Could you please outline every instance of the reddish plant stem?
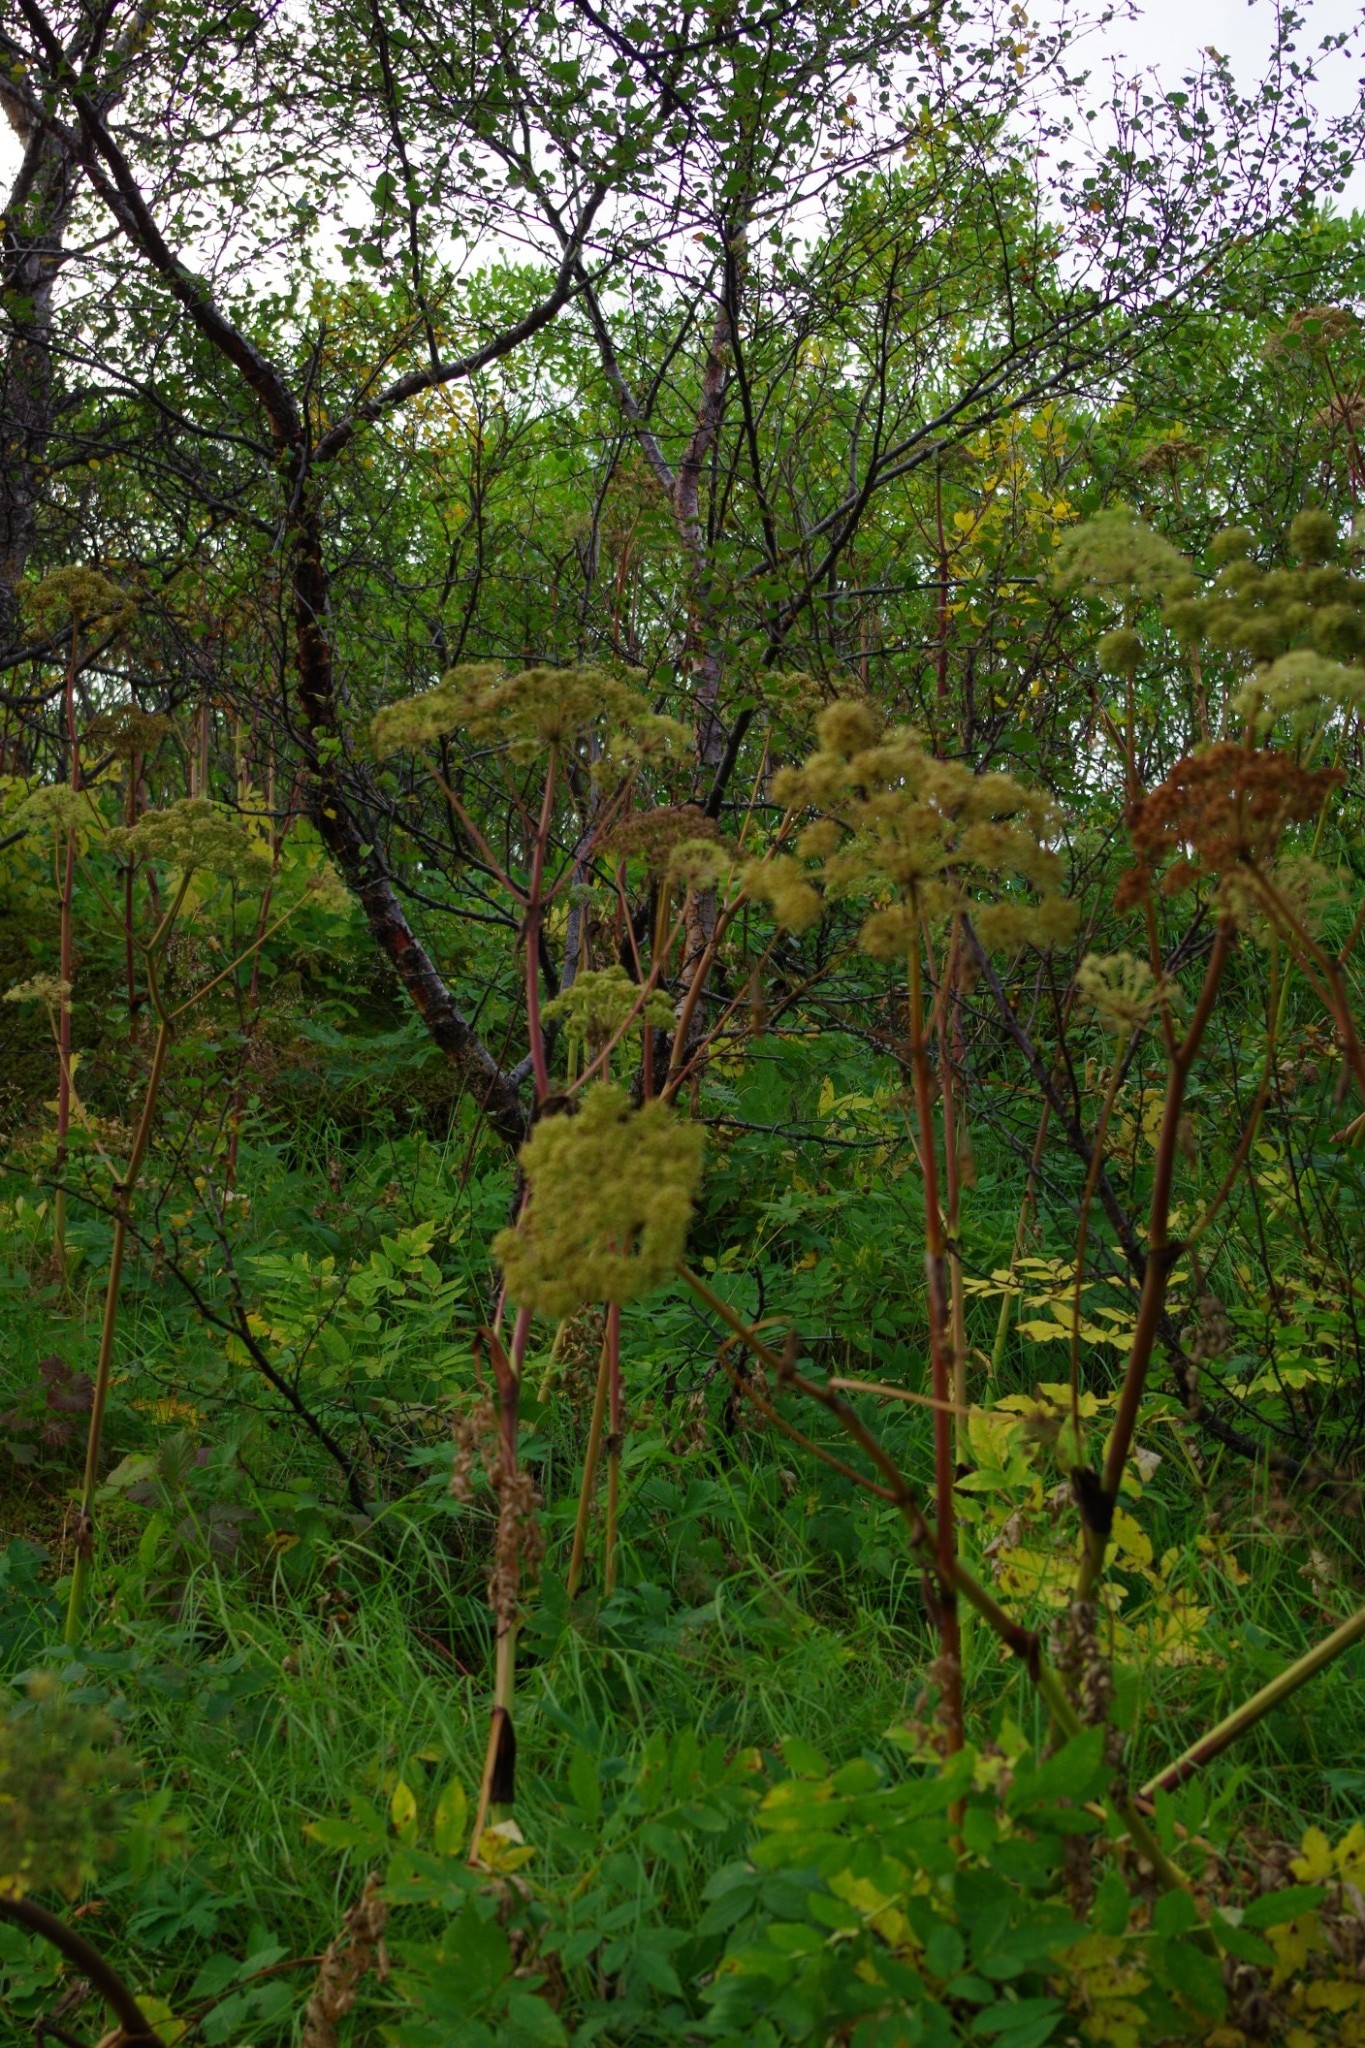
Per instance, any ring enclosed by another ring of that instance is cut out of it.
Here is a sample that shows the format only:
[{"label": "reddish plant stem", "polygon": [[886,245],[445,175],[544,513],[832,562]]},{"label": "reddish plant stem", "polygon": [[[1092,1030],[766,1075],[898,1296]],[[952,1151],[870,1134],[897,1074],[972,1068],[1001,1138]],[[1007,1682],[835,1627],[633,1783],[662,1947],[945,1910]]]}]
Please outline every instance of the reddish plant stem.
[{"label": "reddish plant stem", "polygon": [[[75,831],[69,825],[64,834],[59,905],[59,992],[58,1025],[59,1074],[55,1170],[58,1185],[54,1203],[53,1254],[58,1280],[66,1278],[66,1203],[64,1182],[72,1107],[72,1015],[71,992],[74,976],[74,939],[73,920],[76,849]],[[73,618],[64,692],[64,714],[69,752],[69,784],[73,793],[80,791],[80,770],[74,694],[77,669],[79,627]]]},{"label": "reddish plant stem", "polygon": [[534,843],[529,891],[524,925],[526,1002],[529,1045],[537,1102],[543,1103],[551,1091],[540,1010],[539,974],[540,970],[539,951],[545,854],[552,820],[556,773],[556,752],[552,749],[548,760],[541,812]]},{"label": "reddish plant stem", "polygon": [[932,1081],[924,1032],[921,958],[917,945],[909,954],[908,989],[909,1053],[914,1085],[924,1191],[926,1288],[934,1410],[935,1515],[938,1592],[936,1620],[940,1639],[941,1686],[945,1741],[950,1754],[965,1745],[962,1684],[961,1629],[957,1603],[954,1485],[953,1375],[944,1280],[944,1248],[932,1103]]},{"label": "reddish plant stem", "polygon": [[581,1587],[585,1560],[588,1521],[599,1461],[604,1419],[611,1374],[608,1333],[604,1331],[600,1354],[599,1367],[590,1422],[567,1580],[567,1594],[572,1601]]},{"label": "reddish plant stem", "polygon": [[[1200,993],[1187,1033],[1171,1052],[1150,1206],[1145,1269],[1137,1318],[1114,1423],[1105,1457],[1101,1485],[1111,1516],[1132,1444],[1152,1356],[1165,1305],[1170,1275],[1182,1246],[1170,1239],[1169,1218],[1181,1119],[1189,1075],[1210,1019],[1231,947],[1231,931],[1221,924],[1214,940]],[[1078,1585],[1078,1598],[1088,1601],[1103,1570],[1110,1530],[1089,1520],[1086,1526],[1086,1541]]]}]

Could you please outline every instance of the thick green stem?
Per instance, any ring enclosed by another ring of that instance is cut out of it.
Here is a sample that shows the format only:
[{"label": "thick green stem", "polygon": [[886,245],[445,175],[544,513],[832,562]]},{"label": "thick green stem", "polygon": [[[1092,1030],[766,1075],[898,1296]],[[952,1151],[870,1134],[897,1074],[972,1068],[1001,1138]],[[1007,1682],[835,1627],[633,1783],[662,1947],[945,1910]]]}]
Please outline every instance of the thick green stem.
[{"label": "thick green stem", "polygon": [[1365,1609],[1361,1609],[1318,1645],[1308,1651],[1145,1784],[1139,1796],[1148,1800],[1160,1791],[1172,1791],[1239,1738],[1354,1643],[1365,1637]]}]

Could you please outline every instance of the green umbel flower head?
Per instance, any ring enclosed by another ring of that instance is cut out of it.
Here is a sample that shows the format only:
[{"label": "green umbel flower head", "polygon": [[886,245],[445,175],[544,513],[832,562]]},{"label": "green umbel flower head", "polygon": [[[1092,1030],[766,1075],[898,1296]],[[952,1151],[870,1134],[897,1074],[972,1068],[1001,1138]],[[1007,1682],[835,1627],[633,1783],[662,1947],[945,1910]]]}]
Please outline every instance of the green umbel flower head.
[{"label": "green umbel flower head", "polygon": [[514,1301],[557,1320],[590,1303],[623,1303],[646,1297],[668,1278],[682,1254],[701,1175],[703,1132],[680,1121],[668,1105],[657,1100],[633,1110],[624,1090],[603,1084],[588,1091],[578,1114],[542,1118],[519,1155],[530,1193],[517,1226],[500,1233],[492,1246]]}]

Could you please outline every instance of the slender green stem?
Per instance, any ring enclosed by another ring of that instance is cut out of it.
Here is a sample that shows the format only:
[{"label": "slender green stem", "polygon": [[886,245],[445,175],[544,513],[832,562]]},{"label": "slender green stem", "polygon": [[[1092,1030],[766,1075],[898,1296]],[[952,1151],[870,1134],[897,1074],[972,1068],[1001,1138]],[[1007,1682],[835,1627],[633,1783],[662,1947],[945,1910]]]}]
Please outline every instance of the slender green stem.
[{"label": "slender green stem", "polygon": [[582,1582],[589,1515],[598,1466],[610,1374],[608,1337],[604,1331],[578,1504],[567,1583],[567,1592],[570,1600],[576,1597]]},{"label": "slender green stem", "polygon": [[98,1478],[105,1412],[112,1371],[124,1258],[137,1178],[147,1149],[160,1083],[171,1036],[171,1021],[159,1006],[160,1022],[140,1117],[123,1182],[118,1191],[110,1260],[88,1431],[82,1490],[76,1533],[76,1546],[64,1634],[65,1643],[74,1647],[81,1639],[85,1596],[94,1542],[93,1504]]},{"label": "slender green stem", "polygon": [[608,1371],[607,1493],[603,1549],[603,1592],[608,1598],[615,1590],[617,1571],[617,1549],[623,1420],[620,1362],[620,1306],[614,1303],[608,1307],[606,1336]]}]

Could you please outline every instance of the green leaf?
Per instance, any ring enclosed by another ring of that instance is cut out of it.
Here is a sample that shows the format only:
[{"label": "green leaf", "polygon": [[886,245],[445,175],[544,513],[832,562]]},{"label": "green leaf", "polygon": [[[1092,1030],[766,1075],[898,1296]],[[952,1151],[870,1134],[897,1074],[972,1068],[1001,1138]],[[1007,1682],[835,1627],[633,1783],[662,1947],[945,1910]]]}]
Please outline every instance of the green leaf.
[{"label": "green leaf", "polygon": [[1058,1999],[1047,1997],[1033,1997],[995,2004],[977,2014],[971,2024],[972,2037],[998,2041],[999,2048],[1039,2048],[1052,2037],[1060,2020],[1064,2017],[1064,2007]]},{"label": "green leaf", "polygon": [[823,1779],[829,1776],[829,1765],[824,1755],[803,1737],[792,1735],[783,1738],[781,1744],[782,1753],[789,1770],[798,1778],[809,1780]]},{"label": "green leaf", "polygon": [[1190,1894],[1182,1890],[1172,1890],[1163,1894],[1157,1901],[1152,1914],[1152,1923],[1158,1933],[1169,1936],[1178,1936],[1188,1933],[1198,1922],[1198,1910]]},{"label": "green leaf", "polygon": [[1122,1878],[1116,1870],[1111,1869],[1106,1873],[1097,1890],[1091,1916],[1098,1933],[1111,1937],[1119,1937],[1126,1931],[1131,1911],[1131,1903],[1127,1889]]},{"label": "green leaf", "polygon": [[1320,1906],[1326,1895],[1324,1886],[1290,1886],[1261,1896],[1247,1905],[1241,1916],[1241,1927],[1249,1929],[1265,1929],[1280,1925]]},{"label": "green leaf", "polygon": [[518,2036],[540,2048],[566,2048],[568,2037],[558,2014],[542,1999],[524,1992],[512,1992],[507,2000],[507,2020]]},{"label": "green leaf", "polygon": [[925,1944],[925,1963],[929,1970],[939,1978],[951,1977],[961,1970],[965,1959],[966,1951],[962,1936],[954,1926],[946,1922],[939,1922],[933,1929]]},{"label": "green leaf", "polygon": [[594,1825],[601,1819],[602,1801],[599,1767],[596,1759],[585,1748],[577,1747],[570,1761],[568,1773],[569,1787],[576,1805],[589,1823]]},{"label": "green leaf", "polygon": [[1106,1730],[1101,1726],[1084,1730],[1036,1767],[1022,1766],[1017,1769],[1006,1801],[1007,1811],[1013,1816],[1034,1812],[1044,1825],[1056,1824],[1052,1815],[1037,1810],[1053,1807],[1062,1799],[1077,1803],[1093,1797],[1102,1787],[1109,1770],[1104,1757]]},{"label": "green leaf", "polygon": [[1168,1985],[1201,2016],[1216,2020],[1221,2019],[1226,2009],[1226,1994],[1219,1961],[1190,1941],[1170,1940],[1160,1958],[1161,1973]]}]

